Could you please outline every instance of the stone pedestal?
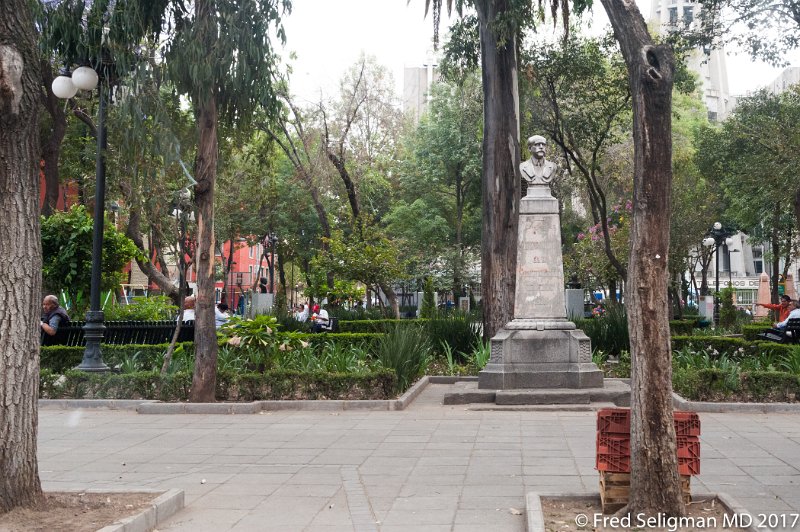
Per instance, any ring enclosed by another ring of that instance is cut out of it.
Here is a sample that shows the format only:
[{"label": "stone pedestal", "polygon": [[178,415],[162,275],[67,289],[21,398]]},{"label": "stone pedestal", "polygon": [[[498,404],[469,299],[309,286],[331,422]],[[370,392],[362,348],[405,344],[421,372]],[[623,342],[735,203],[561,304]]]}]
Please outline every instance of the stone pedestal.
[{"label": "stone pedestal", "polygon": [[558,204],[546,185],[534,185],[528,187],[528,194],[520,201],[520,213],[514,318],[491,339],[491,359],[479,376],[479,388],[484,389],[599,388],[603,386],[603,374],[591,360],[591,340],[566,317],[564,282]]}]

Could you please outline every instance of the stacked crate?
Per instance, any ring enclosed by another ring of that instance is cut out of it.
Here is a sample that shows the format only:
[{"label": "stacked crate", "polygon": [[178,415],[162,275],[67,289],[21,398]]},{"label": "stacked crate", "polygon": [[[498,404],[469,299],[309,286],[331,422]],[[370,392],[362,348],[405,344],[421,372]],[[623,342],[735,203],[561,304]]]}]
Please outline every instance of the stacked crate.
[{"label": "stacked crate", "polygon": [[[600,489],[603,511],[607,513],[615,511],[627,504],[630,486],[630,409],[609,408],[598,411],[597,430],[596,468],[600,473]],[[690,476],[700,474],[700,420],[696,413],[675,411],[674,417],[677,440],[678,467],[684,496],[688,502],[690,495]]]}]

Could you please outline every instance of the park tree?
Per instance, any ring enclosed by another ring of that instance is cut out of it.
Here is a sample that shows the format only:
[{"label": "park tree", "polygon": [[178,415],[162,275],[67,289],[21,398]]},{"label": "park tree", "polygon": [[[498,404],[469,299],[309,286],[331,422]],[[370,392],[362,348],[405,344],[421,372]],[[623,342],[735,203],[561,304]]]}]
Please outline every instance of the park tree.
[{"label": "park tree", "polygon": [[[350,209],[351,233],[349,237],[351,244],[366,249],[372,248],[375,242],[389,242],[387,238],[375,234],[381,232],[381,227],[375,223],[386,209],[385,200],[388,196],[388,184],[385,178],[396,155],[401,124],[401,116],[394,103],[393,80],[387,69],[377,64],[374,58],[362,56],[358,63],[349,69],[340,82],[340,91],[338,99],[326,104],[320,101],[320,114],[322,121],[322,149],[341,180]],[[387,299],[395,317],[400,318],[398,301],[393,286],[394,279],[383,275],[370,275]]]},{"label": "park tree", "polygon": [[3,215],[0,228],[0,286],[4,295],[0,303],[0,312],[4,316],[0,331],[0,475],[0,514],[17,507],[32,505],[42,500],[37,458],[37,427],[39,384],[39,318],[41,295],[41,251],[39,243],[39,199],[38,100],[40,76],[31,6],[27,0],[8,0],[0,10],[0,211]]},{"label": "park tree", "polygon": [[[86,310],[88,303],[92,254],[93,219],[85,206],[78,205],[65,212],[56,212],[41,222],[41,238],[43,257],[42,272],[43,284],[47,292],[58,293],[62,290],[66,293],[70,309],[79,313]],[[103,244],[103,256],[101,286],[102,290],[116,290],[122,282],[121,270],[139,253],[133,242],[115,228],[113,224],[106,223],[104,227]]]},{"label": "park tree", "polygon": [[718,129],[706,128],[699,137],[699,147],[696,157],[697,163],[705,175],[719,183],[725,192],[728,219],[736,226],[748,232],[752,238],[768,242],[767,256],[773,261],[772,297],[776,302],[780,259],[785,258],[784,264],[787,269],[794,251],[792,244],[793,238],[800,226],[800,214],[794,201],[800,194],[800,185],[794,170],[799,162],[800,139],[795,126],[800,118],[800,92],[795,88],[776,95],[761,91],[740,101],[735,114]]},{"label": "park tree", "polygon": [[428,112],[421,117],[419,125],[406,142],[407,158],[400,170],[398,196],[391,212],[385,219],[392,235],[402,236],[407,255],[414,258],[418,270],[422,267],[425,271],[415,271],[416,277],[447,273],[450,281],[440,280],[450,286],[456,301],[462,296],[469,266],[480,243],[480,181],[481,171],[482,93],[479,79],[474,73],[468,76],[434,85]]},{"label": "park tree", "polygon": [[270,37],[275,31],[282,41],[285,37],[280,21],[283,13],[291,8],[289,0],[250,0],[234,3],[211,0],[195,0],[192,4],[175,3],[172,14],[175,30],[166,46],[165,56],[170,78],[180,93],[189,97],[195,115],[197,149],[194,167],[194,192],[196,223],[196,250],[197,294],[195,332],[195,352],[196,360],[190,399],[195,402],[213,402],[215,397],[216,363],[218,349],[214,316],[215,297],[214,220],[214,198],[219,152],[219,126],[234,125],[243,130],[250,126],[255,112],[260,107],[266,108],[268,116],[275,112],[275,94],[272,83],[276,70],[276,58]]},{"label": "park tree", "polygon": [[594,233],[618,279],[624,281],[627,276],[627,266],[618,256],[622,250],[612,245],[612,233],[609,226],[609,208],[625,197],[624,184],[628,180],[613,171],[621,143],[630,133],[630,97],[627,72],[616,42],[609,36],[602,38],[586,38],[572,32],[563,41],[547,46],[537,42],[527,47],[523,55],[522,80],[527,88],[524,92],[523,121],[531,132],[545,132],[553,141],[557,149],[565,158],[568,172],[580,176],[589,202],[592,225],[600,228]]}]

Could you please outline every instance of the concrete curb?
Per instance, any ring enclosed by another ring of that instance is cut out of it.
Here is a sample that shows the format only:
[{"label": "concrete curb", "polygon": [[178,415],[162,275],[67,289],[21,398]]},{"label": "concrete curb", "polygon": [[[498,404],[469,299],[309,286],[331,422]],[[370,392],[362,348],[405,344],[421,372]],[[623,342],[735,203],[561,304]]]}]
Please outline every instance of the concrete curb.
[{"label": "concrete curb", "polygon": [[706,402],[688,401],[677,394],[673,392],[673,406],[677,409],[702,413],[800,413],[800,403],[724,403]]},{"label": "concrete curb", "polygon": [[404,410],[415,400],[430,383],[443,384],[450,384],[460,381],[476,381],[478,377],[440,376],[423,376],[397,399],[383,400],[316,400],[256,401],[244,403],[167,403],[150,400],[103,400],[99,399],[83,400],[52,400],[40,399],[39,404],[41,408],[75,409],[86,408],[101,408],[135,410],[137,413],[145,415],[210,414],[257,414],[263,411],[349,411],[353,410],[376,411],[389,411]]},{"label": "concrete curb", "polygon": [[[550,499],[567,499],[593,501],[600,502],[599,493],[585,492],[555,492],[551,493],[541,492],[527,492],[526,497],[526,532],[545,532],[546,528],[541,500],[545,498]],[[739,516],[745,515],[750,518],[749,523],[754,523],[743,529],[751,532],[758,532],[751,514],[732,497],[728,494],[724,493],[712,494],[698,493],[692,495],[692,500],[716,498],[731,512]]]},{"label": "concrete curb", "polygon": [[159,524],[164,522],[184,507],[185,503],[183,490],[177,489],[171,489],[165,492],[161,490],[129,490],[89,489],[80,491],[86,493],[143,493],[162,494],[153,500],[150,506],[144,510],[132,516],[121,519],[112,524],[102,528],[97,532],[150,532]]},{"label": "concrete curb", "polygon": [[130,400],[108,399],[39,399],[39,408],[44,409],[42,408],[69,410],[81,408],[105,408],[113,410],[137,410],[139,406],[144,403],[151,404],[157,404],[158,402],[154,400]]}]

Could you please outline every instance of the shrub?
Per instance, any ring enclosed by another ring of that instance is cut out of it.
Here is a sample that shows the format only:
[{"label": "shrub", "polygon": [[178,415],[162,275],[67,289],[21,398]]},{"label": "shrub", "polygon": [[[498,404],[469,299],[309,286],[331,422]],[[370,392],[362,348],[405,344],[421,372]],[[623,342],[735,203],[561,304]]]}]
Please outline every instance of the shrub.
[{"label": "shrub", "polygon": [[377,358],[383,367],[394,371],[397,377],[397,391],[403,392],[423,373],[427,365],[431,351],[430,340],[421,327],[396,327],[379,340],[377,346]]},{"label": "shrub", "polygon": [[174,305],[169,297],[165,296],[149,296],[147,297],[137,297],[133,298],[132,302],[126,305],[109,305],[104,308],[104,320],[109,321],[122,320],[141,321],[174,320],[179,308]]},{"label": "shrub", "polygon": [[736,325],[738,312],[734,305],[734,289],[729,286],[719,291],[720,304],[719,319],[721,328],[732,328]]},{"label": "shrub", "polygon": [[421,323],[421,320],[376,319],[378,320],[365,320],[339,321],[339,330],[343,333],[385,333],[395,327],[417,323]]},{"label": "shrub", "polygon": [[584,331],[586,335],[590,337],[593,349],[599,349],[611,355],[618,355],[622,352],[630,350],[626,311],[624,305],[613,303],[606,306],[603,315],[587,319],[575,319],[576,326]]},{"label": "shrub", "polygon": [[423,289],[424,292],[422,306],[420,312],[420,318],[433,318],[436,314],[436,305],[434,293],[433,279],[429,276],[425,278]]},{"label": "shrub", "polygon": [[685,319],[683,320],[671,320],[669,323],[670,331],[671,335],[682,335],[686,336],[691,335],[694,328],[695,328],[696,320]]},{"label": "shrub", "polygon": [[759,322],[748,325],[744,325],[741,327],[741,331],[745,339],[751,341],[755,341],[759,340],[758,334],[762,333],[768,329],[772,328],[772,324],[769,322]]},{"label": "shrub", "polygon": [[[397,384],[394,372],[384,369],[377,370],[360,374],[282,371],[238,374],[231,372],[217,372],[216,400],[244,401],[294,399],[390,399]],[[188,398],[192,377],[191,373],[181,372],[162,377],[156,372],[142,372],[131,374],[117,374],[111,373],[93,374],[76,371],[68,371],[61,377],[57,377],[51,372],[45,371],[40,374],[40,397],[45,398],[64,398],[153,399],[168,401],[184,401]]]},{"label": "shrub", "polygon": [[446,316],[434,318],[423,322],[424,329],[427,333],[437,355],[444,355],[441,345],[447,345],[461,362],[466,361],[478,345],[481,340],[478,324],[473,323],[469,315],[459,312],[452,312]]}]

